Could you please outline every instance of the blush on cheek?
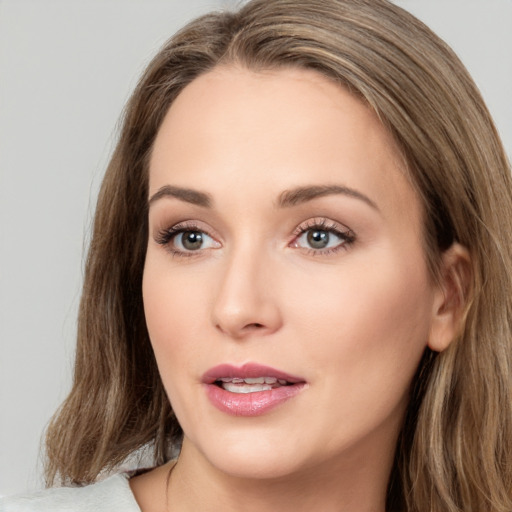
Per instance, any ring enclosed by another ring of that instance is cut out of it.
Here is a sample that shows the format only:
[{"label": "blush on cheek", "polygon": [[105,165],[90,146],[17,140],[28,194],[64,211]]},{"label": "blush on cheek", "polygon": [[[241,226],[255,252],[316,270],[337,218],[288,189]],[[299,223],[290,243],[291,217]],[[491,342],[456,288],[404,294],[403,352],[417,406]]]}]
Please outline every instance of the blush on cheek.
[{"label": "blush on cheek", "polygon": [[[430,323],[431,303],[424,299],[433,293],[425,275],[413,268],[388,266],[386,272],[377,271],[360,273],[347,271],[345,275],[340,275],[339,281],[344,286],[336,286],[331,282],[323,283],[322,300],[306,300],[302,305],[299,316],[302,336],[317,340],[308,357],[313,366],[325,367],[325,363],[332,366],[332,374],[341,374],[342,386],[351,387],[364,386],[363,381],[375,390],[366,397],[372,402],[372,393],[381,396],[384,389],[393,389],[397,397],[402,395],[408,386],[427,343]],[[312,290],[309,296],[306,289],[305,297],[315,297]],[[318,291],[318,280],[314,284]]]}]

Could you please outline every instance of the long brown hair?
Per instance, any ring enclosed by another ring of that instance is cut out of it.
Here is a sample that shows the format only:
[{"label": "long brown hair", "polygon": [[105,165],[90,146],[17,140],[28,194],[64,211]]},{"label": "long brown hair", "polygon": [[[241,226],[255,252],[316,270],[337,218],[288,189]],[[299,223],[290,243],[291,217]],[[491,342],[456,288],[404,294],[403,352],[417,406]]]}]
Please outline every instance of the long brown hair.
[{"label": "long brown hair", "polygon": [[166,44],[149,65],[127,105],[119,138],[99,195],[80,308],[75,372],[72,390],[47,430],[47,482],[91,483],[102,472],[111,470],[142,446],[152,452],[155,466],[164,462],[181,439],[181,431],[168,402],[156,366],[144,320],[141,285],[147,238],[147,198],[148,160],[157,131],[172,101],[194,78],[220,64],[234,63],[256,70],[293,66],[316,70],[352,92],[373,109],[398,142],[407,163],[410,180],[422,199],[425,219],[424,245],[432,277],[438,276],[440,256],[455,240],[467,248],[471,256],[471,293],[466,297],[465,322],[459,336],[440,355],[427,350],[413,382],[410,404],[398,445],[388,493],[388,509],[414,511],[512,511],[512,398],[511,394],[512,240],[512,186],[509,164],[492,121],[477,88],[460,62],[448,46],[411,15],[385,0],[253,0],[234,13],[214,13],[193,21]]}]

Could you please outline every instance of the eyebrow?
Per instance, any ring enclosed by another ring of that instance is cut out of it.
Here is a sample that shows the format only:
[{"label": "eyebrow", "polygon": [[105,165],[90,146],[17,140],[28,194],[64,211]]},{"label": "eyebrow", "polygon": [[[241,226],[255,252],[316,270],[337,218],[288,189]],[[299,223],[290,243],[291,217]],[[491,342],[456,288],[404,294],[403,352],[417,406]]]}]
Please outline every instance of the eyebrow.
[{"label": "eyebrow", "polygon": [[165,197],[175,198],[201,207],[210,208],[212,204],[212,199],[209,194],[191,189],[178,187],[169,185],[165,185],[159,189],[156,193],[151,196],[148,202],[148,208],[156,201]]},{"label": "eyebrow", "polygon": [[361,200],[377,211],[379,211],[377,204],[368,197],[357,190],[345,186],[337,185],[315,185],[309,186],[299,187],[282,192],[279,196],[277,205],[282,208],[291,207],[323,196],[340,194]]},{"label": "eyebrow", "polygon": [[[357,190],[345,186],[337,185],[313,185],[300,187],[284,191],[278,196],[277,206],[281,208],[292,207],[312,200],[323,196],[340,194],[361,200],[377,211],[380,211],[375,202]],[[211,208],[213,201],[211,196],[206,193],[191,189],[168,185],[165,185],[149,198],[148,206],[150,206],[156,201],[165,197],[175,198],[185,202],[206,208]]]}]

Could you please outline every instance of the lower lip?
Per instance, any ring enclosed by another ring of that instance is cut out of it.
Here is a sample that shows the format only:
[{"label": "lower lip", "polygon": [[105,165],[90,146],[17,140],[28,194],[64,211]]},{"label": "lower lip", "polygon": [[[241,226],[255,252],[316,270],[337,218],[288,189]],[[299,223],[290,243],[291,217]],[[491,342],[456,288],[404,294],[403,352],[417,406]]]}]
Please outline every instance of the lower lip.
[{"label": "lower lip", "polygon": [[236,416],[258,416],[264,414],[300,393],[305,386],[304,382],[291,385],[278,387],[268,391],[264,391],[249,393],[235,393],[227,391],[220,387],[214,384],[205,384],[208,397],[214,406],[221,411],[228,414]]}]

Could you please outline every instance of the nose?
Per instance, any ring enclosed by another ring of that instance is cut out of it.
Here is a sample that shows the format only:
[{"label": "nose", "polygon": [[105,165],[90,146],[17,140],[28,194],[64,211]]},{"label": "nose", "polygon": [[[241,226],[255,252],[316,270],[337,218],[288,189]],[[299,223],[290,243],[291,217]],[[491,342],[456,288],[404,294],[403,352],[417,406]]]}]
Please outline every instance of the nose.
[{"label": "nose", "polygon": [[282,326],[282,317],[279,305],[276,282],[272,279],[273,273],[271,263],[255,251],[245,250],[233,255],[226,261],[223,271],[219,276],[219,285],[212,312],[214,327],[224,334],[234,339],[241,339],[254,335],[264,336],[275,332]]}]

